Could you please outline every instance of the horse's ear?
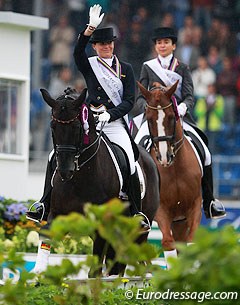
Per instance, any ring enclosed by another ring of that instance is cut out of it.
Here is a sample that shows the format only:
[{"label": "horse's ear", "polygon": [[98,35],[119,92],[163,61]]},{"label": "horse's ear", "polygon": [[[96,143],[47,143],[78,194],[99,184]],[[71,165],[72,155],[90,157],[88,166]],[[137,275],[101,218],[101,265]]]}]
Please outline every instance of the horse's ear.
[{"label": "horse's ear", "polygon": [[44,100],[45,100],[48,105],[52,108],[54,108],[54,107],[56,104],[56,100],[51,97],[49,93],[46,89],[40,89],[42,95]]},{"label": "horse's ear", "polygon": [[76,103],[79,107],[85,100],[87,91],[87,88],[84,88],[81,93],[80,96],[76,99]]},{"label": "horse's ear", "polygon": [[173,86],[168,89],[165,93],[165,94],[170,100],[171,97],[174,93],[176,91],[179,80],[177,80]]},{"label": "horse's ear", "polygon": [[142,94],[145,98],[146,100],[150,100],[149,99],[151,95],[151,94],[141,83],[137,81],[138,86]]}]

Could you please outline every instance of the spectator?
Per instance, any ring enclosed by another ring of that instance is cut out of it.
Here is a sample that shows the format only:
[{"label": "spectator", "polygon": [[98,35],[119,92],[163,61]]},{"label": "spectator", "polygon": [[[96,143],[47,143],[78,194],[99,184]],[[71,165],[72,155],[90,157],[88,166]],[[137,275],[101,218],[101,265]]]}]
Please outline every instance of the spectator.
[{"label": "spectator", "polygon": [[58,74],[58,75],[52,77],[49,87],[49,91],[54,98],[58,97],[60,93],[64,91],[68,86],[71,86],[72,82],[72,72],[70,68],[68,67],[62,67]]},{"label": "spectator", "polygon": [[49,57],[53,70],[53,72],[58,72],[62,66],[66,65],[70,66],[72,59],[72,46],[75,36],[75,32],[73,27],[69,25],[68,20],[68,16],[64,15],[59,18],[59,19],[58,23],[50,29],[50,38],[49,36],[50,44],[50,50]]},{"label": "spectator", "polygon": [[192,0],[192,9],[193,17],[196,23],[197,24],[207,31],[209,29],[211,22],[211,12],[214,6],[214,1],[216,0]]},{"label": "spectator", "polygon": [[237,90],[236,83],[237,75],[235,71],[233,70],[233,66],[231,58],[227,57],[226,56],[223,60],[223,68],[217,78],[217,84],[219,93],[224,97],[224,122],[229,125],[233,127],[235,123],[236,104],[237,94]]},{"label": "spectator", "polygon": [[131,62],[135,75],[138,78],[140,74],[141,65],[143,61],[145,61],[149,51],[149,44],[145,43],[148,41],[148,37],[144,35],[143,28],[143,26],[139,19],[140,18],[135,17],[132,21],[130,25],[130,30],[128,31],[124,41],[125,47],[125,52],[126,52],[125,56],[129,62]]},{"label": "spectator", "polygon": [[221,57],[219,53],[219,49],[214,45],[211,45],[209,48],[209,50],[207,58],[209,66],[213,69],[217,76],[221,71],[222,69],[222,61]]},{"label": "spectator", "polygon": [[160,24],[161,27],[170,27],[175,29],[175,24],[173,16],[171,13],[165,13],[163,16],[163,17]]},{"label": "spectator", "polygon": [[[72,77],[72,72],[70,68],[68,67],[62,67],[58,74],[52,77],[50,81],[49,87],[49,91],[54,98],[57,98],[61,92],[62,93],[68,86],[73,86]],[[50,119],[50,111],[49,107],[45,104],[45,121],[44,125],[45,127],[43,145],[43,150],[45,151],[49,151],[51,146],[50,133],[49,123]]]},{"label": "spectator", "polygon": [[79,93],[81,93],[84,88],[86,88],[86,83],[83,77],[81,78],[77,78],[74,82],[74,86],[75,90]]},{"label": "spectator", "polygon": [[183,39],[183,43],[179,45],[175,52],[175,56],[182,62],[186,64],[190,67],[191,70],[193,70],[197,68],[197,62],[198,58],[200,55],[199,49],[192,44],[192,37],[191,33],[185,31]]},{"label": "spectator", "polygon": [[207,39],[206,44],[209,49],[210,45],[214,45],[219,49],[221,58],[222,57],[226,56],[230,56],[232,57],[235,53],[236,55],[236,49],[237,41],[235,33],[231,32],[228,25],[224,22],[223,22],[215,17],[212,20],[211,26],[207,34]]},{"label": "spectator", "polygon": [[224,100],[221,94],[217,94],[216,84],[209,84],[208,87],[208,93],[206,98],[199,98],[196,103],[194,110],[194,115],[196,119],[197,126],[201,129],[205,131],[208,138],[210,151],[213,153],[217,153],[216,144],[216,138],[222,128],[223,119],[224,111]]},{"label": "spectator", "polygon": [[86,7],[86,0],[69,0],[65,2],[68,4],[69,17],[69,21],[71,25],[74,29],[75,33],[78,33],[79,29],[80,28],[81,28],[87,23],[88,17]]},{"label": "spectator", "polygon": [[162,5],[163,9],[168,12],[172,14],[174,20],[175,26],[177,30],[183,27],[184,21],[184,20],[190,9],[190,5],[189,0],[184,0],[178,1],[180,0],[174,0],[170,1],[164,1]]},{"label": "spectator", "polygon": [[202,56],[205,56],[207,53],[205,33],[203,33],[203,28],[197,25],[196,25],[193,27],[192,36],[192,44],[197,48]]},{"label": "spectator", "polygon": [[231,24],[231,27],[232,31],[234,26],[235,8],[235,0],[214,0],[213,14],[218,17],[218,18],[224,22],[228,23],[230,26]]},{"label": "spectator", "polygon": [[228,24],[224,22],[222,22],[219,29],[218,30],[219,34],[217,44],[218,47],[221,51],[221,55],[224,56],[228,56],[232,57],[235,55],[236,51],[236,43],[237,45],[236,37],[235,33],[231,32]]},{"label": "spectator", "polygon": [[216,75],[214,71],[208,65],[206,57],[200,56],[197,63],[197,68],[192,72],[192,76],[194,88],[194,92],[195,98],[206,98],[208,91],[208,86],[209,84],[213,84],[216,80]]},{"label": "spectator", "polygon": [[192,36],[193,36],[193,29],[195,25],[195,23],[193,18],[191,15],[187,15],[184,20],[184,24],[183,27],[180,28],[178,32],[178,42],[179,44],[183,44],[183,43],[185,36],[186,33]]},{"label": "spectator", "polygon": [[142,28],[144,32],[144,35],[146,35],[146,37],[150,37],[148,36],[151,35],[153,27],[153,25],[149,16],[149,12],[148,11],[145,7],[141,6],[137,9],[136,13],[133,18],[137,18],[142,25]]}]

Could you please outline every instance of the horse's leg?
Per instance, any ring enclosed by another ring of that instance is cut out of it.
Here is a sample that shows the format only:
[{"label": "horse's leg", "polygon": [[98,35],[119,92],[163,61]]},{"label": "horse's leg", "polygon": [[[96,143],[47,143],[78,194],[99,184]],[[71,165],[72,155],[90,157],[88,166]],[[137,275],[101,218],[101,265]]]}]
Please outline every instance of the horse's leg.
[{"label": "horse's leg", "polygon": [[174,222],[173,221],[172,228],[172,233],[175,241],[180,242],[186,242],[187,240],[189,226],[187,221],[186,219],[178,221]]},{"label": "horse's leg", "polygon": [[[48,265],[50,253],[51,246],[50,245],[50,241],[49,239],[42,235],[42,236],[40,235],[39,243],[38,248],[37,256],[35,265],[31,272],[39,274],[40,273],[46,270]],[[43,226],[42,229],[45,230],[49,229],[49,224]]]},{"label": "horse's leg", "polygon": [[201,204],[202,200],[203,199],[199,198],[194,202],[193,208],[194,207],[191,212],[191,217],[188,217],[188,224],[189,230],[188,235],[186,240],[189,244],[190,243],[193,241],[194,235],[196,231],[200,224],[202,215],[201,208]]},{"label": "horse's leg", "polygon": [[162,246],[164,250],[164,255],[167,267],[167,269],[168,269],[172,268],[168,261],[169,256],[170,257],[177,257],[177,252],[174,245],[175,240],[174,240],[171,229],[171,220],[168,214],[160,206],[160,207],[157,212],[154,219],[158,224],[160,231],[161,229],[162,235]]},{"label": "horse's leg", "polygon": [[[109,276],[114,275],[119,275],[123,277],[126,266],[125,264],[122,264],[118,262],[115,262],[111,267],[109,271]],[[115,259],[116,254],[113,248],[109,245],[107,250],[106,259],[106,265],[108,269],[108,260],[114,261]]]},{"label": "horse's leg", "polygon": [[102,239],[98,233],[96,233],[96,237],[93,243],[93,255],[94,255],[98,256],[99,260],[99,265],[97,269],[95,268],[90,268],[88,276],[91,278],[95,277],[102,276],[102,271],[103,263],[106,252],[106,242],[103,238]]},{"label": "horse's leg", "polygon": [[158,224],[159,229],[161,230],[163,236],[162,241],[162,246],[164,250],[171,250],[175,249],[174,242],[175,242],[171,231],[171,221],[168,214],[165,212],[161,205],[158,209],[154,219]]}]

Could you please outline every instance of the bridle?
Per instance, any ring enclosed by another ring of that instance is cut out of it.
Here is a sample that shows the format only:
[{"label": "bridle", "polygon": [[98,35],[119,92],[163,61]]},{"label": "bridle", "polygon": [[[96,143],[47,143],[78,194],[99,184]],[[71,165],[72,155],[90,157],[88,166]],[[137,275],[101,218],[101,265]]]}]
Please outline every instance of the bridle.
[{"label": "bridle", "polygon": [[[175,141],[176,137],[176,120],[175,118],[174,123],[173,134],[171,135],[163,136],[159,136],[155,137],[151,136],[151,140],[156,154],[158,154],[158,149],[156,143],[166,141],[166,142],[170,142],[171,154],[172,157],[174,158],[179,150],[180,150],[184,143],[185,138],[183,128],[182,126],[182,137],[177,141]],[[157,111],[162,110],[164,110],[170,107],[174,108],[173,102],[171,99],[171,102],[165,106],[159,106],[161,105],[153,106],[149,105],[146,101],[146,108]],[[157,86],[150,88],[150,91],[157,90],[159,90],[163,92],[166,92],[165,88]]]},{"label": "bridle", "polygon": [[[56,154],[57,155],[62,152],[73,153],[74,153],[74,158],[75,170],[78,171],[88,162],[96,155],[99,149],[101,141],[101,136],[104,125],[105,124],[102,124],[99,132],[98,135],[94,141],[90,144],[84,147],[83,147],[79,145],[70,145],[66,144],[64,145],[60,144],[56,144],[54,143]],[[77,114],[74,118],[67,120],[63,120],[57,119],[52,113],[52,120],[60,124],[69,124],[77,120],[79,120],[79,115],[81,114]],[[78,158],[95,146],[96,143],[96,148],[92,154],[85,160],[80,163]],[[80,144],[82,142],[80,137],[82,136],[81,129],[81,122],[79,126],[80,131],[79,134],[79,138],[77,142],[78,143]]]}]

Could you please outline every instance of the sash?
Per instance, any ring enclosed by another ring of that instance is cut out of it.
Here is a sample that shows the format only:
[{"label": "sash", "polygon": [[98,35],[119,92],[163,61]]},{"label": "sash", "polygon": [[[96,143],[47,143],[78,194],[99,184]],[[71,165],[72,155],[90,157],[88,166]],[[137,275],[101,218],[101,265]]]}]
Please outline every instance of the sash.
[{"label": "sash", "polygon": [[[92,68],[94,73],[100,84],[108,96],[115,106],[117,106],[122,102],[123,90],[123,85],[121,79],[121,67],[118,59],[114,54],[114,56],[116,60],[117,71],[116,71],[100,58],[101,57],[95,56],[88,58],[90,64]],[[129,125],[128,114],[127,114],[123,117],[127,124],[127,126]]]},{"label": "sash", "polygon": [[[177,97],[181,99],[182,97],[181,93],[182,81],[182,76],[175,72],[174,71],[162,68],[162,67],[158,59],[159,58],[154,58],[154,59],[144,62],[144,64],[148,65],[151,70],[163,81],[166,86],[172,86],[178,79],[179,81],[179,82],[175,93]],[[170,68],[175,69],[177,64],[176,63],[176,59],[174,58]]]},{"label": "sash", "polygon": [[115,72],[115,70],[113,69],[105,62],[100,58],[97,56],[95,56],[88,59],[95,75],[99,82],[102,87],[115,106],[119,105],[122,101],[123,91],[123,85],[120,79],[121,71],[119,62],[116,57],[115,57],[117,61],[117,69],[120,73]]}]

